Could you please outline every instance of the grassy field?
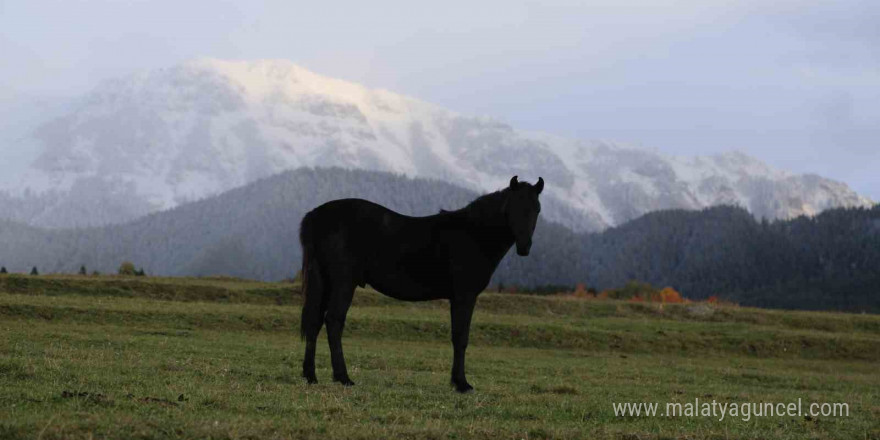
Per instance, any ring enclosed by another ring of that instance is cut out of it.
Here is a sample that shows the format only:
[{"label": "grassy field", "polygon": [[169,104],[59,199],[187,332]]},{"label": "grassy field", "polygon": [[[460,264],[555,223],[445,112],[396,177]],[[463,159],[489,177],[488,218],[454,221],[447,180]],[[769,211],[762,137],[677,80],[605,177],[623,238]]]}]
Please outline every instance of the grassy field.
[{"label": "grassy field", "polygon": [[[449,385],[451,354],[447,303],[400,303],[368,290],[358,292],[348,320],[344,342],[350,373],[357,386],[348,389],[330,382],[329,356],[323,333],[318,352],[318,385],[308,386],[299,378],[302,344],[298,336],[298,285],[223,279],[195,279],[0,275],[0,438],[498,438],[610,438],[633,439],[823,438],[880,439],[880,316],[778,311],[696,304],[658,305],[551,297],[485,294],[479,299],[468,354],[468,377],[477,392],[469,395],[455,394]],[[823,402],[848,404],[849,417],[799,416],[749,417],[655,417],[615,416],[613,403],[658,402],[662,412],[667,402],[687,403],[696,400],[719,403],[772,402]]]}]

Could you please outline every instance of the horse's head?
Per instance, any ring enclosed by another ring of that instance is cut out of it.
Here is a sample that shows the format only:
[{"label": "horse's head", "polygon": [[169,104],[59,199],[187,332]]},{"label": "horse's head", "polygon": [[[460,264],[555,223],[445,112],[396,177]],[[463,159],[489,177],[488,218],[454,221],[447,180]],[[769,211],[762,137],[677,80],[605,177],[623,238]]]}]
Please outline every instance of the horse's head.
[{"label": "horse's head", "polygon": [[517,181],[518,177],[514,176],[510,181],[507,198],[504,203],[503,210],[506,216],[508,224],[514,236],[517,254],[524,257],[529,254],[532,242],[532,237],[540,210],[540,204],[538,197],[544,188],[544,182],[541,177],[535,185]]}]

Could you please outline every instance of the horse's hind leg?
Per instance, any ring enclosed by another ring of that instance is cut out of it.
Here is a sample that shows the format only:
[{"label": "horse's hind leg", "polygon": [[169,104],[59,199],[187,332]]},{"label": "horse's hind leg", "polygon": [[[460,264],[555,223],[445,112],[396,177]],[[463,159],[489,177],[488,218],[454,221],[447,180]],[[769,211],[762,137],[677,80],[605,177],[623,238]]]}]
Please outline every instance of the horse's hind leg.
[{"label": "horse's hind leg", "polygon": [[348,309],[351,304],[355,287],[355,283],[349,274],[340,274],[332,277],[331,286],[331,294],[325,318],[333,372],[333,380],[348,386],[354,385],[353,381],[349,378],[344,358],[341,339]]},{"label": "horse's hind leg", "polygon": [[327,299],[324,287],[326,283],[320,270],[317,260],[311,260],[310,264],[304,265],[304,275],[303,292],[305,299],[302,310],[301,319],[301,333],[305,341],[305,350],[302,367],[302,375],[310,385],[318,382],[315,372],[315,358],[317,338],[323,325]]}]

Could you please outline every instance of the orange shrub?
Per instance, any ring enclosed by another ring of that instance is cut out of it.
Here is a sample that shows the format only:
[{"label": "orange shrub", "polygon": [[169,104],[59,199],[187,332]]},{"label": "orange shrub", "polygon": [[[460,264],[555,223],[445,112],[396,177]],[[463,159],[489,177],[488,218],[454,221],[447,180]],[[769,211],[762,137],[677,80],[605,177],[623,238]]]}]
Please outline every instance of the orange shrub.
[{"label": "orange shrub", "polygon": [[579,298],[592,299],[596,297],[595,294],[591,293],[586,287],[585,283],[577,283],[575,291],[571,293],[574,297]]},{"label": "orange shrub", "polygon": [[659,292],[661,302],[666,303],[680,303],[684,302],[683,298],[681,297],[680,293],[671,287],[666,287]]}]

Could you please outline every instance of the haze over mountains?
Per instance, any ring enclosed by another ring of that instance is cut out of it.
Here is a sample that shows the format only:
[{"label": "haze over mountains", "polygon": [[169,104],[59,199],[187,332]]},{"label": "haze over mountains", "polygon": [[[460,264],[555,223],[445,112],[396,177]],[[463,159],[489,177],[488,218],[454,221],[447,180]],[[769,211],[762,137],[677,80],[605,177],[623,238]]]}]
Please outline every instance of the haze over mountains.
[{"label": "haze over mountains", "polygon": [[675,208],[696,209],[722,204],[742,205],[757,217],[787,218],[835,207],[871,206],[872,202],[841,183],[813,175],[792,175],[739,153],[693,158],[674,157],[606,142],[574,140],[541,133],[524,132],[492,119],[465,116],[412,98],[314,74],[287,61],[242,62],[200,59],[166,69],[139,73],[102,83],[59,116],[48,118],[33,131],[8,142],[38,152],[33,161],[8,165],[0,189],[1,217],[43,227],[87,226],[122,222],[226,191],[292,168],[329,166],[382,171],[442,180],[480,193],[500,188],[514,174],[531,181],[542,175],[547,182],[544,216],[578,231],[594,231],[620,224],[654,210]]}]

